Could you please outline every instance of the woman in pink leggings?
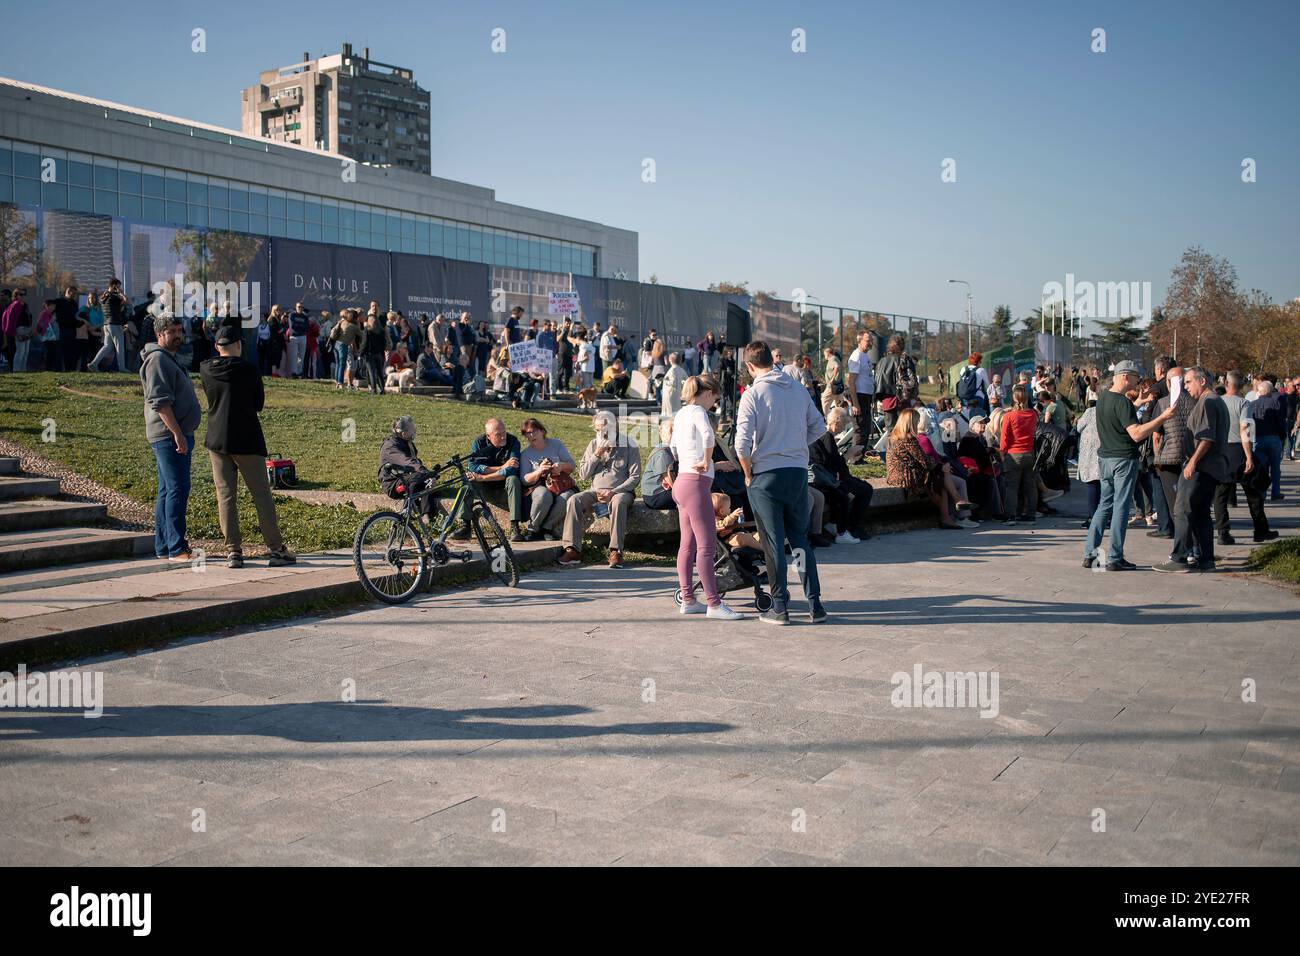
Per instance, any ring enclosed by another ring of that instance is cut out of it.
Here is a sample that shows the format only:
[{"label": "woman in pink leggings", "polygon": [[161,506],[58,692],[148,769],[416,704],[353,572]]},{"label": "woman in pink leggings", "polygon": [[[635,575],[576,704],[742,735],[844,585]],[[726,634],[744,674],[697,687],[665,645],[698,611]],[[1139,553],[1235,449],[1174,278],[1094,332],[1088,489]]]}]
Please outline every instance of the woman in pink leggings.
[{"label": "woman in pink leggings", "polygon": [[[712,461],[714,434],[708,413],[718,399],[719,386],[711,374],[689,377],[682,389],[682,407],[675,416],[670,446],[678,463],[678,473],[672,484],[672,495],[679,512],[680,541],[677,565],[682,600],[681,614],[706,614],[711,618],[735,621],[744,617],[723,603],[717,590],[714,568],[717,538],[716,523],[711,497],[711,489],[714,472]],[[694,598],[693,572],[697,567],[708,608]]]}]

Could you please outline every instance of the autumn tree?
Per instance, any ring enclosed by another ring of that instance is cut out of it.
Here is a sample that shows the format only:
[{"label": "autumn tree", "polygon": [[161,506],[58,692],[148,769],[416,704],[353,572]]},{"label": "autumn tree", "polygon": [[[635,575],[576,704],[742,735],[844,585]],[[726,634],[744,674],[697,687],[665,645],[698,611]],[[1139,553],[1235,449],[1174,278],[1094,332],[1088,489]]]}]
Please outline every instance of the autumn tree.
[{"label": "autumn tree", "polygon": [[7,286],[18,283],[22,277],[30,275],[35,268],[38,255],[36,222],[13,206],[0,205],[0,282]]},{"label": "autumn tree", "polygon": [[[1239,288],[1236,270],[1226,258],[1215,257],[1198,246],[1192,246],[1186,250],[1172,272],[1163,307],[1164,320],[1152,329],[1152,342],[1158,354],[1169,354],[1189,362],[1199,353],[1199,363],[1212,370],[1220,371],[1249,365],[1250,353],[1245,321],[1247,300]],[[1179,350],[1174,349],[1175,336]]]}]

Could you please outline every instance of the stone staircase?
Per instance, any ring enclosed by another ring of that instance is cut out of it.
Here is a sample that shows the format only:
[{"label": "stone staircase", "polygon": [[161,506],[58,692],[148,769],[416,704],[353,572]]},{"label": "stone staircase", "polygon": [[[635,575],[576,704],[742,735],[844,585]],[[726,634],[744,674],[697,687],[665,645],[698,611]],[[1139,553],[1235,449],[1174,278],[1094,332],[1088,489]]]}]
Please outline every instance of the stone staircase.
[{"label": "stone staircase", "polygon": [[60,479],[22,474],[18,458],[0,457],[0,573],[152,554],[154,536],[150,533],[120,531],[88,526],[107,520],[107,506],[99,503],[62,500]]}]

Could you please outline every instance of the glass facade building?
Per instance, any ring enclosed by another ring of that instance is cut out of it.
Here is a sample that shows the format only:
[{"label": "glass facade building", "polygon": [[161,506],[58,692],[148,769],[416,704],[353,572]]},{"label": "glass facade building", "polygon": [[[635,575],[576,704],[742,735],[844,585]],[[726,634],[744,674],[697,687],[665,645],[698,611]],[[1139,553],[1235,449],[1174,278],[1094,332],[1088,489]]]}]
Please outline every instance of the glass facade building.
[{"label": "glass facade building", "polygon": [[437,256],[505,268],[592,276],[598,274],[597,250],[590,246],[368,204],[347,201],[49,147],[0,139],[0,202],[24,209],[110,216],[125,223],[193,232],[217,231],[321,242],[361,248]]}]

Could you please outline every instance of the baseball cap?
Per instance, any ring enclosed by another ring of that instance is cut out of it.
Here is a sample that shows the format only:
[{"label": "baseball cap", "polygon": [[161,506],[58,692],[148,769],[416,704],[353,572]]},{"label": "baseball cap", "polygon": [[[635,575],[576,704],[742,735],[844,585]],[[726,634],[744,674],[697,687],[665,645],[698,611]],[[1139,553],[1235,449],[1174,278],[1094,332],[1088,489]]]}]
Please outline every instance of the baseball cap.
[{"label": "baseball cap", "polygon": [[237,342],[241,341],[241,331],[239,327],[235,325],[223,324],[218,329],[215,336],[215,344],[223,346],[227,346]]},{"label": "baseball cap", "polygon": [[1137,363],[1128,360],[1124,360],[1115,365],[1113,371],[1115,375],[1130,374],[1141,375],[1141,370]]}]

